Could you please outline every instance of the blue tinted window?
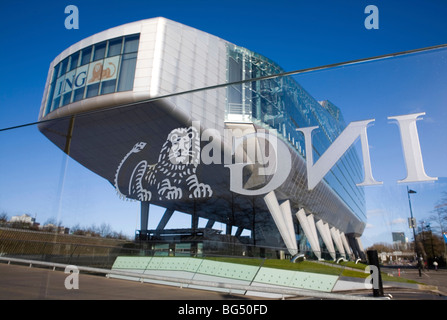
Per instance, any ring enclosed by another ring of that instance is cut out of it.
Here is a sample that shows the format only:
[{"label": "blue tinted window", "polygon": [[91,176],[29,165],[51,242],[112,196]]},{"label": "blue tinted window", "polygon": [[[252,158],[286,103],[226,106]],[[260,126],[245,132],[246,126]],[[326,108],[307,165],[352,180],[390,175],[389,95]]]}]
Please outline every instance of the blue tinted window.
[{"label": "blue tinted window", "polygon": [[94,83],[96,84],[89,85],[87,88],[86,98],[88,98],[93,97],[98,95],[99,87],[99,83]]},{"label": "blue tinted window", "polygon": [[84,65],[90,62],[91,59],[92,47],[89,47],[82,50],[82,56],[81,65]]},{"label": "blue tinted window", "polygon": [[123,42],[122,38],[118,38],[120,39],[117,39],[109,41],[109,47],[107,56],[109,57],[121,54],[122,40]]},{"label": "blue tinted window", "polygon": [[[99,95],[113,93],[117,91],[125,91],[132,90],[133,86],[139,41],[139,35],[130,35],[105,41],[85,48],[77,52],[66,58],[55,66],[50,86],[48,91],[47,104],[45,111],[45,115],[64,105]],[[98,68],[99,64],[99,70],[90,70],[94,67]]]},{"label": "blue tinted window", "polygon": [[124,53],[128,53],[137,52],[138,50],[139,41],[139,37],[138,35],[136,36],[128,36],[125,38]]},{"label": "blue tinted window", "polygon": [[74,91],[73,102],[78,101],[82,99],[83,99],[85,88],[86,87],[81,87],[83,88],[77,89]]},{"label": "blue tinted window", "polygon": [[60,100],[60,96],[56,98],[53,101],[53,102],[51,110],[52,111],[58,108],[59,106]]},{"label": "blue tinted window", "polygon": [[121,66],[119,83],[118,87],[118,91],[125,91],[132,90],[135,72],[137,54],[135,53],[132,53],[128,54],[124,54],[122,58]]},{"label": "blue tinted window", "polygon": [[72,92],[70,90],[70,92],[63,95],[63,98],[62,105],[66,105],[70,103],[71,97]]},{"label": "blue tinted window", "polygon": [[[303,135],[295,130],[301,127],[318,126],[313,135],[314,159],[314,164],[318,159],[341,133],[346,125],[339,109],[328,101],[317,102],[303,87],[292,78],[282,77],[259,81],[255,81],[250,84],[240,84],[227,87],[227,108],[226,112],[228,119],[245,116],[251,110],[251,120],[277,130],[302,157],[306,158]],[[350,149],[323,179],[351,210],[358,217],[363,220],[366,218],[365,205],[365,196],[363,190],[356,187],[356,183],[360,182],[362,177],[361,163],[355,149]],[[268,59],[242,48],[234,47],[229,47],[227,80],[230,82],[276,74],[283,72],[277,65]]]},{"label": "blue tinted window", "polygon": [[104,58],[105,54],[106,47],[106,43],[103,43],[95,45],[94,53],[94,57],[93,61],[97,61],[98,60]]},{"label": "blue tinted window", "polygon": [[54,69],[52,82],[55,82],[59,74],[60,63],[56,65]]},{"label": "blue tinted window", "polygon": [[67,72],[67,68],[69,60],[69,57],[68,57],[62,61],[60,65],[59,76],[63,75]]},{"label": "blue tinted window", "polygon": [[78,64],[79,58],[80,53],[78,52],[74,54],[71,57],[69,71],[73,70],[73,69],[77,68]]},{"label": "blue tinted window", "polygon": [[116,79],[114,80],[106,81],[102,82],[101,87],[101,94],[104,94],[111,93],[115,92],[116,83]]}]

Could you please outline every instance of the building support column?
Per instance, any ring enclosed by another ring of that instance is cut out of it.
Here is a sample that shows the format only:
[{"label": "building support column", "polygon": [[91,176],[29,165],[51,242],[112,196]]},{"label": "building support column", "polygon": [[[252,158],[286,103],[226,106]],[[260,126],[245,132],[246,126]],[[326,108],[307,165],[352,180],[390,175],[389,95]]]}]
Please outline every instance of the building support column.
[{"label": "building support column", "polygon": [[348,256],[352,256],[352,252],[350,247],[349,246],[346,236],[343,231],[342,233],[341,231],[340,235],[342,242],[344,246],[346,252]]},{"label": "building support column", "polygon": [[245,228],[239,227],[238,226],[236,233],[235,232],[235,237],[239,238],[241,235],[244,229]]},{"label": "building support column", "polygon": [[170,209],[166,209],[157,227],[156,228],[156,234],[159,235],[160,233],[160,231],[164,230],[167,224],[172,216],[174,212],[174,210]]},{"label": "building support column", "polygon": [[355,237],[357,244],[359,248],[360,254],[360,256],[362,260],[366,260],[365,250],[364,250],[360,237]]},{"label": "building support column", "polygon": [[316,222],[316,226],[327,248],[330,255],[335,262],[336,259],[336,255],[334,246],[331,235],[329,229],[328,224],[323,222],[324,221],[320,220]]},{"label": "building support column", "polygon": [[140,206],[140,236],[147,236],[148,230],[148,224],[149,214],[150,202],[148,201],[141,201]]},{"label": "building support column", "polygon": [[199,219],[196,208],[196,203],[194,200],[193,207],[193,211],[191,215],[191,229],[193,234],[195,234],[197,232]]},{"label": "building support column", "polygon": [[352,251],[355,257],[355,259],[361,259],[364,257],[362,257],[360,249],[358,243],[354,234],[346,234],[347,238]]},{"label": "building support column", "polygon": [[296,215],[301,226],[311,246],[311,248],[314,253],[319,260],[321,260],[321,249],[317,237],[313,215],[309,215],[309,217],[307,217],[305,212],[304,209],[300,209],[296,214]]},{"label": "building support column", "polygon": [[207,224],[206,224],[205,228],[209,229],[213,229],[212,228],[215,222],[215,220],[210,220],[212,219],[208,220]]},{"label": "building support column", "polygon": [[337,248],[340,253],[340,256],[341,254],[343,258],[346,258],[345,252],[341,239],[339,230],[334,227],[333,226],[330,230],[332,235],[332,237]]},{"label": "building support column", "polygon": [[282,238],[289,252],[293,256],[298,253],[298,249],[293,223],[291,210],[289,201],[284,202],[280,207],[274,191],[272,191],[264,197],[264,199],[275,223]]},{"label": "building support column", "polygon": [[228,223],[224,226],[226,227],[225,232],[226,235],[231,235],[232,231],[232,227],[234,227],[230,224]]}]

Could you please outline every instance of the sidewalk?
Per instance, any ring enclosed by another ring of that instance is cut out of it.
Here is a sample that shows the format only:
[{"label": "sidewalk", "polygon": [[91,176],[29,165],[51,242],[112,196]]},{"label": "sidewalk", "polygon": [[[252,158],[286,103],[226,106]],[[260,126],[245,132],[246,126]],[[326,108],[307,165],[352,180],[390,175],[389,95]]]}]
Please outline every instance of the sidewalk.
[{"label": "sidewalk", "polygon": [[439,269],[436,271],[432,269],[428,270],[424,270],[421,272],[421,276],[419,276],[419,272],[417,268],[409,268],[405,267],[401,268],[392,266],[394,267],[381,267],[381,271],[385,273],[389,274],[395,277],[399,277],[399,268],[400,270],[400,277],[416,281],[417,282],[426,286],[432,286],[436,287],[439,292],[447,297],[447,269]]}]

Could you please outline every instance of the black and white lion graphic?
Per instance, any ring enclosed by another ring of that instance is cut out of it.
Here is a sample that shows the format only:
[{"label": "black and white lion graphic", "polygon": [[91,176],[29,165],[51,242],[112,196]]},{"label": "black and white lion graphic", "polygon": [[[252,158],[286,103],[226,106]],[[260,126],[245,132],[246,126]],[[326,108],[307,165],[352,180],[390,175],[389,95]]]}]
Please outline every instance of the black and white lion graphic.
[{"label": "black and white lion graphic", "polygon": [[[209,185],[199,182],[196,174],[196,170],[199,163],[200,155],[200,141],[197,130],[193,127],[187,128],[178,128],[171,131],[161,149],[157,164],[150,164],[145,160],[140,161],[134,168],[130,178],[127,193],[130,198],[142,201],[161,200],[172,200],[186,198],[206,198],[212,196],[212,190]],[[117,170],[115,177],[115,186],[120,196],[126,197],[120,190],[118,186],[118,180],[119,174],[123,166],[130,156],[143,150],[146,146],[146,142],[140,142],[135,144],[122,160]],[[186,193],[184,189],[188,189]]]}]

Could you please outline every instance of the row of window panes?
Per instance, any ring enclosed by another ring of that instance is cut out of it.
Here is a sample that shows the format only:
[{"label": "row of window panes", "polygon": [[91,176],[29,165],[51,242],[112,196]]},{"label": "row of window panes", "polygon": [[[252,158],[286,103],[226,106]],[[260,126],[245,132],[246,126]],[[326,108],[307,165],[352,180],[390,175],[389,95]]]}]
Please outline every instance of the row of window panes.
[{"label": "row of window panes", "polygon": [[[319,124],[323,126],[340,125],[335,121],[326,121],[317,118],[309,111],[321,106],[312,98],[298,85],[291,79],[282,78],[253,83],[265,88],[256,88],[256,85],[252,85],[253,97],[253,117],[277,129],[281,133],[286,134],[285,130],[283,133],[284,118],[283,113],[284,111],[297,121],[304,120],[308,121],[313,125]],[[227,76],[229,82],[241,80],[242,68],[242,59],[239,55],[242,53],[237,53],[230,49],[229,51],[228,72]],[[351,203],[354,212],[358,212],[364,215],[362,208],[362,203],[364,206],[364,195],[359,192],[358,187],[351,190],[354,194],[342,197],[345,202]],[[355,186],[352,174],[357,175],[348,169],[348,177],[343,174],[343,170],[340,168],[333,178],[340,179],[345,182],[338,181],[343,188]],[[231,86],[227,93],[227,98],[230,103],[241,103],[242,99],[242,94],[239,87],[235,86]],[[295,112],[300,109],[296,104],[300,99],[306,100],[305,115]],[[330,144],[329,137],[325,136],[315,140],[319,140],[319,148],[325,150],[324,146]],[[260,70],[256,64],[251,64],[251,67],[257,77],[270,74]],[[274,88],[283,87],[284,91],[280,97],[276,96],[276,90],[268,90],[269,84]],[[293,146],[297,137],[290,136],[290,132],[297,133],[293,130],[289,132],[289,140],[293,141]],[[283,83],[275,83],[280,80],[292,82],[285,86]],[[299,127],[304,127],[310,125],[306,123],[294,124]],[[345,170],[347,158],[343,162]],[[335,183],[332,188],[339,189]],[[246,56],[246,61],[250,61],[250,57]],[[250,74],[246,74],[247,78],[251,78]],[[264,119],[265,116],[272,121]],[[314,108],[309,106],[315,104]],[[294,87],[296,91],[290,89]],[[259,110],[255,109],[258,105]],[[302,119],[303,116],[308,119]],[[351,162],[348,167],[352,165]]]},{"label": "row of window panes", "polygon": [[[96,96],[109,93],[132,90],[139,40],[139,34],[108,40],[83,49],[69,56],[55,66],[45,114],[69,103]],[[53,99],[55,88],[57,81],[67,73],[92,62],[98,61],[114,56],[119,56],[117,75],[115,79],[107,81],[102,81],[89,85],[85,84],[84,86],[61,95]]]}]

